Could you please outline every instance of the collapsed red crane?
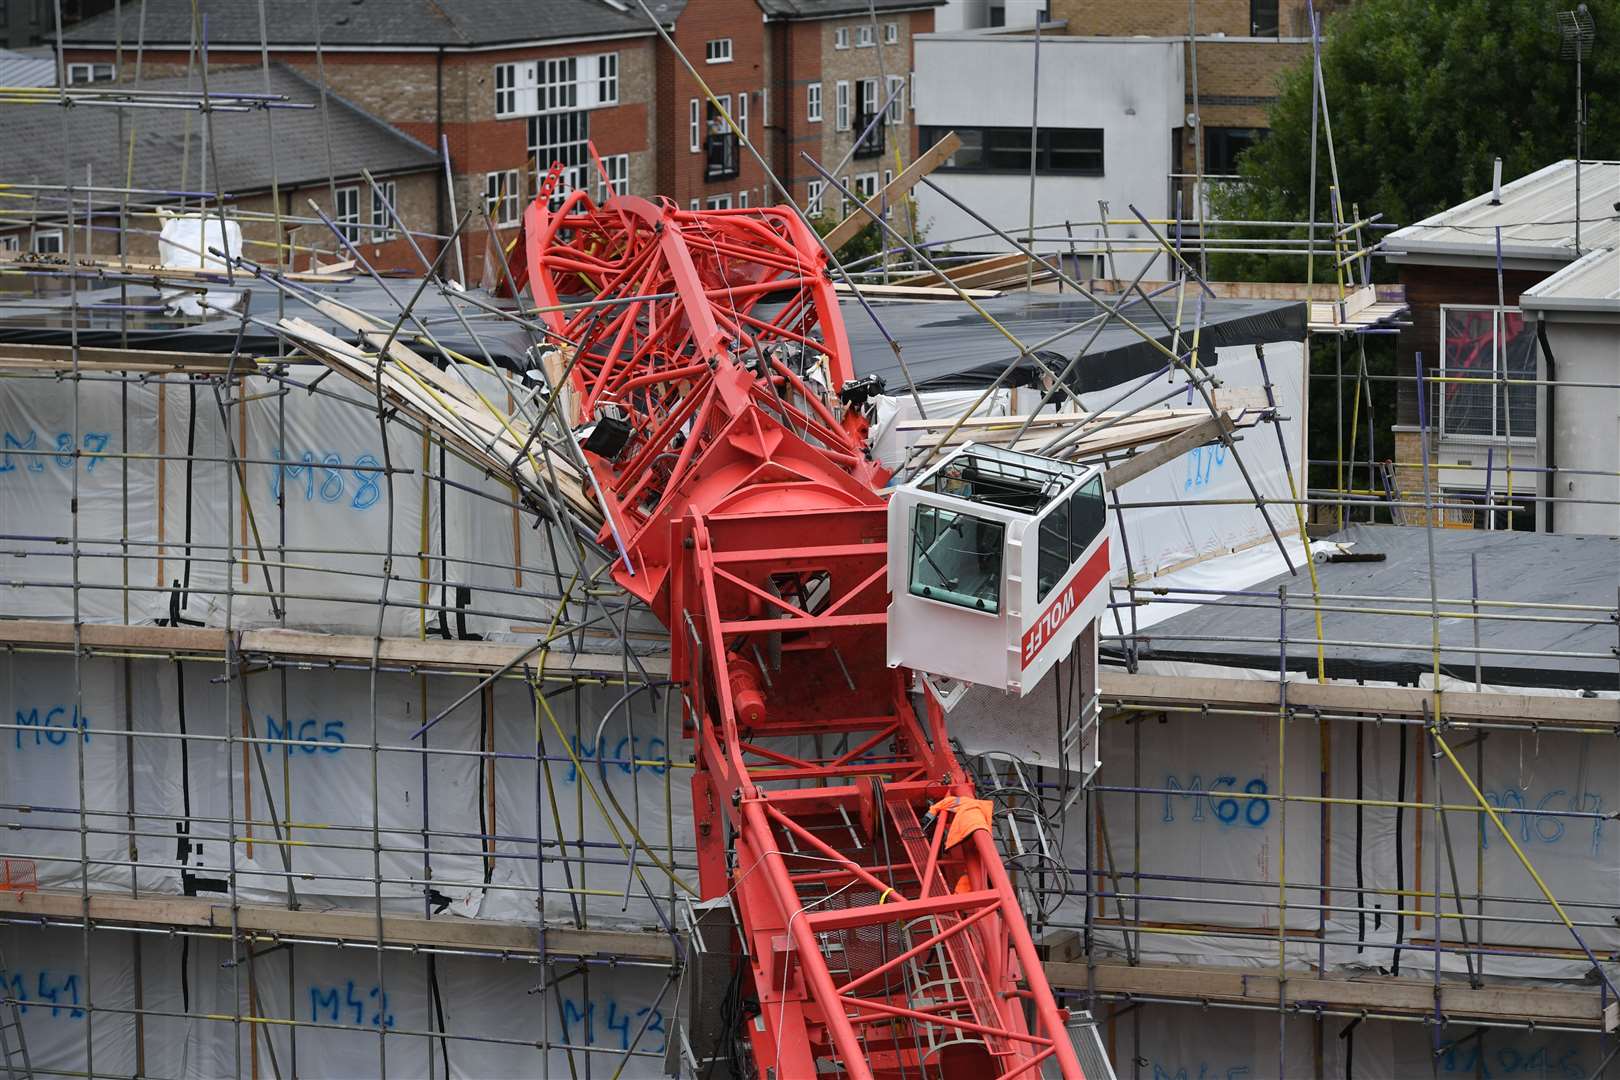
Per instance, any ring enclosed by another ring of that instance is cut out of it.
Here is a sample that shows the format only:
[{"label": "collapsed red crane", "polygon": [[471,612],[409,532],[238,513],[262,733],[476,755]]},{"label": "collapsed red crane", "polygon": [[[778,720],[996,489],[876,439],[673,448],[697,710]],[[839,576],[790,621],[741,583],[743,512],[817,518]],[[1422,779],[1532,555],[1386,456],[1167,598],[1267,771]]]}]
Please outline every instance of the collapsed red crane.
[{"label": "collapsed red crane", "polygon": [[702,894],[734,896],[747,956],[743,996],[758,1008],[737,1016],[761,1078],[1082,1077],[1074,1049],[973,787],[951,751],[941,711],[931,697],[921,718],[908,697],[909,672],[886,667],[886,503],[876,489],[886,478],[867,447],[866,386],[856,381],[837,299],[819,243],[791,208],[683,212],[670,201],[614,196],[601,206],[577,190],[552,209],[543,195],[527,209],[512,269],[543,309],[582,297],[619,302],[546,313],[551,328],[577,345],[567,383],[609,519],[602,540],[626,554],[614,575],[670,628],[673,677],[684,685],[683,729],[697,746],[693,793]]}]

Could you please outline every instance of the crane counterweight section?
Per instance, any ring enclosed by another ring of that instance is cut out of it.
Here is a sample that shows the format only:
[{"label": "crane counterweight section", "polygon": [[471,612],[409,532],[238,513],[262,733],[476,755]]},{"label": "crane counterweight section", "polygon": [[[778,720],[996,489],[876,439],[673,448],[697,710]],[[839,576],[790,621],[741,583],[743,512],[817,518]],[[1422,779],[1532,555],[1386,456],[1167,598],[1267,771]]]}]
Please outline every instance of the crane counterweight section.
[{"label": "crane counterweight section", "polygon": [[527,208],[512,276],[529,287],[551,330],[569,344],[570,424],[594,424],[583,444],[607,518],[602,540],[624,553],[614,576],[670,629],[672,677],[682,685],[683,731],[695,744],[693,791],[701,893],[731,899],[737,910],[742,996],[753,1003],[736,1032],[760,1078],[1082,1077],[1074,1047],[985,816],[953,819],[977,801],[932,697],[914,707],[910,671],[889,665],[891,553],[894,542],[882,470],[867,449],[871,387],[857,380],[823,252],[792,208],[684,212],[667,201],[615,196],[600,206],[579,191]]}]

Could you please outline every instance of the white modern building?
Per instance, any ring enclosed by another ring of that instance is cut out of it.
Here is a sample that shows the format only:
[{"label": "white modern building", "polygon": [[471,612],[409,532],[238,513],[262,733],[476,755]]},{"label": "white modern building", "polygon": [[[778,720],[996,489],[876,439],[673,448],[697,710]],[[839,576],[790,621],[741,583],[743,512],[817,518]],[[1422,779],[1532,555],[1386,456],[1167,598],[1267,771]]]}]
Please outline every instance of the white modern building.
[{"label": "white modern building", "polygon": [[947,0],[946,4],[935,11],[935,27],[936,31],[950,31],[1005,27],[1010,29],[1029,28],[1048,16],[1051,0]]},{"label": "white modern building", "polygon": [[[1036,130],[1034,201],[1035,247],[1044,256],[1064,256],[1081,274],[1131,276],[1156,244],[1141,225],[1109,225],[1107,241],[1115,245],[1114,266],[1085,257],[1104,248],[1102,232],[1099,222],[1099,202],[1107,202],[1111,219],[1131,219],[1133,206],[1150,219],[1167,218],[1168,178],[1174,171],[1175,133],[1185,122],[1184,40],[1168,38],[1065,37],[1058,26],[1039,41],[1039,92],[1034,94],[1037,44],[1034,33],[966,31],[919,35],[916,40],[915,111],[923,150],[953,129],[962,139],[962,148],[929,179],[1007,233],[1021,237],[1031,225],[1031,130]],[[917,187],[918,215],[931,246],[948,244],[953,252],[1002,252],[1011,248],[944,195],[925,184]]]},{"label": "white modern building", "polygon": [[1549,382],[1545,399],[1546,452],[1552,471],[1552,531],[1620,536],[1620,250],[1600,248],[1523,293],[1519,302],[1527,320],[1535,323],[1542,346],[1542,367]]}]

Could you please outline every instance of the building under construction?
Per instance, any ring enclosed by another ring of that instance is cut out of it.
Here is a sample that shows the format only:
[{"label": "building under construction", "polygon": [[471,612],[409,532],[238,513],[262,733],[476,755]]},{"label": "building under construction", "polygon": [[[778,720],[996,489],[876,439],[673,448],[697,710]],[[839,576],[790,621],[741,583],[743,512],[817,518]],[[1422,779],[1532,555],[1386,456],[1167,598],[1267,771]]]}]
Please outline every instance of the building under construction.
[{"label": "building under construction", "polygon": [[[1332,203],[1319,223],[1207,223],[1202,174],[1125,212],[1009,229],[953,187],[951,164],[985,148],[943,130],[858,188],[838,163],[764,152],[672,13],[611,5],[651,37],[612,54],[614,108],[642,47],[694,84],[692,147],[710,120],[768,197],[747,206],[659,198],[652,161],[542,158],[472,192],[450,147],[388,125],[311,70],[338,16],[316,3],[313,60],[282,63],[259,3],[246,67],[213,67],[205,29],[152,77],[0,89],[0,295],[0,1049],[10,1077],[577,1077],[1128,1078],[1604,1076],[1615,1051],[1620,586],[1613,535],[1552,533],[1544,518],[1604,521],[1620,463],[1582,455],[1581,432],[1620,391],[1597,361],[1619,315],[1611,249],[1558,240],[1567,213],[1539,173],[1489,203],[1541,218],[1537,252],[1498,254],[1479,367],[1451,360],[1378,377],[1367,354],[1474,307],[1371,281],[1371,262],[1475,236],[1474,206],[1398,231]],[[1331,284],[1227,285],[1208,279],[1207,256],[1236,249],[1313,257]],[[1392,377],[1404,401],[1395,462],[1374,454],[1373,391]],[[878,138],[901,86],[875,80],[849,153]],[[973,238],[927,235],[914,194],[972,221]],[[1326,398],[1339,413],[1334,445],[1307,441],[1307,410]],[[1587,165],[1585,200],[1613,203],[1619,168]],[[883,4],[835,12],[883,42]],[[608,63],[590,52],[592,93],[605,103]],[[846,246],[875,228],[873,255]]]}]

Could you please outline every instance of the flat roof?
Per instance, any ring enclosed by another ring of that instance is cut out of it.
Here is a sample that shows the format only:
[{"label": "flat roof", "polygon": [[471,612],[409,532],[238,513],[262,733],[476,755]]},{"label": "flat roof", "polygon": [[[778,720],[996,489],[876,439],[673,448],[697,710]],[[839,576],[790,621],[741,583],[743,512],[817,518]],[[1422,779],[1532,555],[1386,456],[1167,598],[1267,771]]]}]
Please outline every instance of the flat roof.
[{"label": "flat roof", "polygon": [[1574,263],[1522,293],[1520,307],[1526,311],[1577,312],[1620,314],[1620,249],[1603,249],[1590,252]]},{"label": "flat roof", "polygon": [[[1322,612],[1326,676],[1416,685],[1432,672],[1428,531],[1423,527],[1355,525],[1325,539],[1350,544],[1353,555],[1383,554],[1382,561],[1324,562],[1315,568],[1324,603],[1336,610]],[[1478,559],[1478,595],[1482,600],[1612,606],[1620,578],[1620,537],[1434,528],[1434,590],[1441,601],[1441,672],[1453,678],[1473,681],[1475,619],[1445,616],[1470,614],[1472,563]],[[1229,595],[1195,597],[1210,602],[1156,624],[1139,637],[1139,659],[1183,661],[1276,673],[1279,663],[1278,587],[1288,587],[1287,668],[1315,676],[1317,659],[1310,579],[1303,571],[1296,578],[1285,573]],[[1484,609],[1487,614],[1556,616],[1559,621],[1478,620],[1481,677],[1485,684],[1598,691],[1620,689],[1614,652],[1615,628],[1605,611]],[[1113,657],[1123,656],[1117,641],[1103,647]],[[1113,600],[1124,603],[1128,593],[1116,587]],[[1351,596],[1380,598],[1372,601],[1342,599]],[[1180,594],[1167,597],[1173,603],[1188,599]],[[1390,613],[1416,611],[1420,616]]]},{"label": "flat roof", "polygon": [[[1503,185],[1499,204],[1489,192],[1389,234],[1380,245],[1385,257],[1397,262],[1444,263],[1448,259],[1495,260],[1496,229],[1500,227],[1504,260],[1554,265],[1575,260],[1576,162],[1567,158]],[[1620,161],[1582,161],[1580,171],[1580,251],[1620,246],[1620,217],[1614,206],[1620,199]]]}]

